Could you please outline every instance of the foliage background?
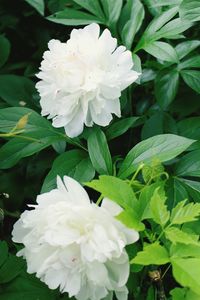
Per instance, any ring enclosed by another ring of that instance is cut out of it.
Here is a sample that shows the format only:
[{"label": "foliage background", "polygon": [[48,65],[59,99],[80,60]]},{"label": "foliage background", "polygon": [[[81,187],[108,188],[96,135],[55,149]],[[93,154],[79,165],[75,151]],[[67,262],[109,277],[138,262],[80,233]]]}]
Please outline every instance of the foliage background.
[{"label": "foliage background", "polygon": [[[67,174],[82,182],[90,181],[99,175],[115,175],[119,168],[126,169],[130,162],[122,163],[122,160],[133,146],[145,139],[156,136],[155,143],[161,147],[155,151],[152,140],[141,151],[152,150],[141,175],[133,183],[133,189],[137,192],[148,183],[161,185],[165,182],[165,192],[168,197],[166,204],[170,210],[183,200],[188,198],[191,205],[200,202],[200,143],[200,98],[200,72],[199,35],[200,5],[199,1],[178,0],[174,1],[154,0],[109,0],[82,1],[78,0],[20,0],[16,1],[1,0],[0,5],[0,122],[1,142],[0,155],[0,203],[1,211],[0,278],[0,300],[39,299],[67,299],[67,295],[60,295],[58,291],[51,291],[33,276],[27,274],[24,261],[15,257],[17,246],[11,242],[11,233],[13,224],[28,204],[34,203],[37,194],[52,189],[55,185],[55,176]],[[84,25],[93,22],[97,22],[110,29],[113,35],[118,38],[118,43],[123,44],[132,51],[136,71],[142,71],[142,77],[122,94],[121,101],[123,120],[116,119],[106,128],[86,128],[81,137],[71,140],[65,136],[63,130],[54,129],[49,122],[40,116],[39,96],[34,87],[39,66],[44,52],[50,39],[55,38],[65,42],[74,26]],[[167,299],[180,300],[184,299],[197,300],[200,296],[200,283],[194,280],[200,276],[200,268],[186,269],[182,281],[170,268],[163,280]],[[149,266],[142,269],[141,265],[145,265],[145,261],[139,261],[135,269],[133,264],[129,285],[131,299],[160,299],[158,286],[152,285],[147,274]],[[200,265],[200,247],[198,243],[179,241],[175,243],[196,253],[189,262],[195,266]],[[199,237],[200,229],[200,220],[194,222],[195,214],[189,220],[187,232]],[[145,234],[160,234],[159,229],[150,221]],[[157,136],[161,134],[173,134],[196,140],[195,143],[172,136]],[[135,164],[130,172],[126,173],[123,179],[129,179],[136,169]],[[154,206],[165,207],[165,200],[161,197]],[[142,248],[130,248],[132,259]],[[88,188],[93,200],[97,199],[97,193]],[[189,152],[178,157],[187,147]],[[152,254],[157,255],[159,249],[155,248]],[[164,168],[168,175],[162,178]],[[160,224],[154,215],[154,223]],[[167,244],[166,240],[161,240],[161,244]],[[160,265],[169,263],[164,260]],[[166,162],[163,167],[159,162]],[[197,215],[200,207],[196,206]],[[157,185],[151,189],[155,192]],[[151,266],[157,263],[148,262]],[[179,289],[179,284],[185,287]],[[93,189],[100,190],[93,185]]]}]

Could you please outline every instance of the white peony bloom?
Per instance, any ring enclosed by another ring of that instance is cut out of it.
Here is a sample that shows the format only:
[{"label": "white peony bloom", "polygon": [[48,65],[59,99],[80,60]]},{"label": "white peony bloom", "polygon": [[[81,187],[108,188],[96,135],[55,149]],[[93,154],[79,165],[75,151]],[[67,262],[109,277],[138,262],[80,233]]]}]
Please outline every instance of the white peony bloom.
[{"label": "white peony bloom", "polygon": [[41,98],[42,115],[53,119],[53,127],[64,127],[67,135],[71,137],[78,136],[83,130],[84,125],[91,126],[95,123],[101,126],[107,126],[112,119],[112,113],[120,117],[120,104],[119,99],[121,92],[132,83],[137,80],[139,73],[132,70],[133,64],[131,52],[127,50],[124,46],[117,47],[117,40],[112,37],[109,30],[105,29],[101,35],[99,25],[95,24],[91,24],[81,29],[73,29],[69,40],[65,43],[53,39],[48,44],[49,50],[44,53],[41,69],[37,77],[41,79],[36,85]]},{"label": "white peony bloom", "polygon": [[37,197],[37,205],[33,205],[34,209],[23,213],[18,221],[15,223],[13,231],[13,241],[24,244],[24,248],[18,252],[17,256],[23,256],[27,261],[28,269],[28,273],[36,273],[36,276],[48,285],[50,289],[55,289],[59,287],[62,293],[67,292],[71,298],[73,296],[79,300],[89,300],[112,299],[112,293],[114,290],[118,300],[126,300],[128,292],[125,286],[129,275],[129,261],[125,246],[138,240],[139,236],[137,231],[125,227],[125,226],[113,217],[123,209],[111,201],[104,198],[101,208],[95,204],[90,202],[88,195],[81,185],[73,179],[69,177],[64,177],[64,184],[58,176],[57,184],[57,188],[47,193],[42,194]]}]

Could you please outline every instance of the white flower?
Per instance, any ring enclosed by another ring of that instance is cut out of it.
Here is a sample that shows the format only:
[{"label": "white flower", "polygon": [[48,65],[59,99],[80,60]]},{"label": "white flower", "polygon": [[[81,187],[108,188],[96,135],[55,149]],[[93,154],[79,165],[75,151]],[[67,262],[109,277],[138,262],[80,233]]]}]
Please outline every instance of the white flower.
[{"label": "white flower", "polygon": [[95,123],[101,126],[107,126],[112,119],[112,113],[120,117],[120,104],[119,99],[121,92],[138,78],[139,74],[132,70],[133,64],[131,52],[127,50],[124,46],[117,47],[117,40],[112,37],[109,30],[105,29],[100,37],[100,26],[96,24],[92,24],[80,29],[76,29],[72,30],[70,38],[67,43],[63,43],[58,40],[51,40],[48,45],[50,50],[44,53],[41,69],[37,77],[41,79],[36,85],[41,97],[40,103],[42,108],[41,114],[53,119],[53,127],[64,127],[67,135],[71,137],[78,136],[83,130],[84,125],[91,126]]},{"label": "white flower", "polygon": [[23,256],[27,261],[28,269],[28,273],[36,273],[36,276],[48,285],[50,289],[55,289],[59,287],[61,292],[67,292],[71,298],[73,296],[79,300],[99,300],[108,297],[112,297],[112,292],[115,291],[118,300],[123,300],[127,299],[127,292],[126,284],[129,274],[129,261],[128,256],[125,250],[125,246],[138,240],[139,237],[138,232],[127,228],[113,217],[123,210],[117,205],[108,199],[104,199],[101,208],[95,204],[90,202],[88,195],[78,182],[69,177],[64,177],[64,184],[58,176],[57,184],[57,188],[47,193],[42,194],[37,197],[37,203],[32,210],[24,212],[14,226],[13,233],[13,242],[24,243],[24,248],[18,252],[18,256]]}]

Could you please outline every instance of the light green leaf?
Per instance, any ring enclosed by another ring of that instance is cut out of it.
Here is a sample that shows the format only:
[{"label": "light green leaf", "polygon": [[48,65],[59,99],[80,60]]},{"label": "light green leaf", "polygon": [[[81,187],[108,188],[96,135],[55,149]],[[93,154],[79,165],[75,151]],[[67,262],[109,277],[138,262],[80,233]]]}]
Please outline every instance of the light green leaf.
[{"label": "light green leaf", "polygon": [[172,244],[172,246],[170,248],[170,256],[173,258],[189,258],[193,257],[196,258],[200,258],[200,247],[199,245],[189,244],[188,245],[184,244]]},{"label": "light green leaf", "polygon": [[8,39],[2,35],[0,35],[0,67],[1,67],[5,64],[8,59],[10,52],[10,47],[11,47],[10,43]]},{"label": "light green leaf", "polygon": [[159,189],[161,188],[156,188],[152,197],[151,198],[150,206],[153,220],[157,223],[163,227],[168,221],[170,216],[170,214],[168,210],[167,211],[167,207],[165,204],[166,198],[162,190]]},{"label": "light green leaf", "polygon": [[165,42],[155,41],[151,43],[150,43],[143,47],[144,50],[153,56],[161,60],[166,61],[172,62],[174,63],[178,62],[178,57],[174,48],[169,44]]},{"label": "light green leaf", "polygon": [[139,198],[138,205],[138,213],[141,220],[148,219],[152,218],[152,213],[150,207],[150,201],[156,189],[160,187],[162,190],[163,186],[163,183],[158,182],[150,185],[146,185],[141,191]]},{"label": "light green leaf", "polygon": [[48,20],[55,23],[59,23],[59,24],[75,26],[80,25],[84,25],[94,23],[102,23],[102,21],[98,18],[88,13],[87,13],[77,10],[70,8],[65,8],[65,9],[47,17],[47,21]]},{"label": "light green leaf", "polygon": [[157,242],[156,242],[152,244],[145,245],[143,251],[138,252],[135,258],[133,258],[130,262],[131,264],[150,265],[152,264],[157,265],[161,265],[165,264],[169,262],[169,256],[167,250]]},{"label": "light green leaf", "polygon": [[75,2],[80,5],[80,6],[84,8],[94,15],[95,15],[101,20],[104,22],[105,22],[105,17],[98,0],[74,0],[74,2]]},{"label": "light green leaf", "polygon": [[200,41],[198,40],[187,40],[189,41],[185,41],[179,44],[175,47],[175,49],[178,55],[179,59],[181,59],[186,56],[191,52],[196,49],[196,48],[200,46]]},{"label": "light green leaf", "polygon": [[174,289],[170,291],[170,295],[172,296],[172,300],[181,300],[185,299],[185,297],[187,289],[183,288],[174,288]]},{"label": "light green leaf", "polygon": [[200,203],[190,203],[185,205],[186,201],[187,200],[182,200],[184,201],[179,202],[176,207],[172,209],[170,220],[172,225],[173,224],[183,224],[183,223],[195,221],[199,216],[200,214]]},{"label": "light green leaf", "polygon": [[181,75],[186,84],[189,86],[198,93],[200,93],[200,71],[192,70],[182,70],[181,73]]},{"label": "light green leaf", "polygon": [[200,243],[198,243],[198,235],[190,234],[187,233],[175,227],[168,227],[170,228],[166,228],[165,231],[166,238],[170,240],[173,244],[180,243],[188,245],[189,244],[199,245],[200,247]]},{"label": "light green leaf", "polygon": [[162,135],[158,135],[147,139],[139,143],[130,150],[122,164],[119,171],[119,176],[124,179],[134,172],[140,163],[148,163],[155,159],[159,159],[161,163],[172,159],[177,156],[189,147],[194,141],[194,140],[189,139],[179,136],[171,134],[164,134]]},{"label": "light green leaf", "polygon": [[199,279],[200,275],[200,259],[196,258],[189,258],[185,259],[179,258],[173,259],[171,259],[172,265],[173,274],[177,282],[181,284],[184,287],[188,287],[193,291],[199,295],[200,295],[200,283]]},{"label": "light green leaf", "polygon": [[174,69],[170,70],[164,71],[159,72],[156,78],[155,83],[155,93],[157,101],[162,108],[165,109],[166,109],[171,102],[175,99],[177,93],[179,82],[179,74],[177,70],[172,70]]},{"label": "light green leaf", "polygon": [[42,16],[44,15],[44,11],[45,7],[44,0],[24,0],[28,3],[38,11]]},{"label": "light green leaf", "polygon": [[192,151],[182,157],[181,158],[179,162],[177,163],[175,171],[177,176],[193,176],[200,177],[200,159],[199,161],[200,154],[200,150],[194,150],[196,151]]},{"label": "light green leaf", "polygon": [[105,197],[110,198],[108,199],[112,200],[121,206],[126,209],[130,209],[137,210],[138,202],[138,201],[131,187],[124,181],[118,178],[111,176],[107,176],[103,175],[99,177],[99,180],[94,180],[85,184],[89,187],[90,187],[99,192]]},{"label": "light green leaf", "polygon": [[129,228],[132,228],[138,231],[143,231],[145,228],[144,224],[140,222],[140,221],[137,214],[136,214],[134,210],[129,209],[121,212],[116,218]]},{"label": "light green leaf", "polygon": [[136,1],[128,0],[122,11],[122,14],[126,15],[126,22],[123,27],[121,34],[123,43],[128,49],[131,49],[132,44],[136,33],[137,33],[141,26],[144,18],[144,14],[145,14],[143,5],[140,0],[134,0]]},{"label": "light green leaf", "polygon": [[196,55],[198,56],[194,56],[180,63],[179,66],[180,69],[193,68],[200,68],[200,55]]},{"label": "light green leaf", "polygon": [[179,14],[180,12],[180,17],[183,19],[193,21],[199,21],[200,19],[200,1],[198,0],[183,0],[181,4],[180,5]]},{"label": "light green leaf", "polygon": [[107,138],[107,140],[111,140],[117,137],[122,135],[123,134],[130,128],[137,126],[137,124],[140,124],[140,122],[138,122],[140,119],[140,117],[128,117],[130,118],[125,118],[117,121],[109,126],[105,133]]},{"label": "light green leaf", "polygon": [[113,170],[112,161],[111,155],[109,150],[105,134],[98,128],[92,130],[88,138],[88,149],[90,158],[94,168],[100,174],[105,174],[112,175]]},{"label": "light green leaf", "polygon": [[94,177],[95,173],[95,171],[88,156],[86,152],[79,150],[72,150],[67,152],[63,153],[57,157],[53,163],[52,167],[45,179],[42,188],[42,193],[50,191],[56,187],[56,179],[57,175],[62,176],[67,175],[71,177],[80,182],[90,181]]}]

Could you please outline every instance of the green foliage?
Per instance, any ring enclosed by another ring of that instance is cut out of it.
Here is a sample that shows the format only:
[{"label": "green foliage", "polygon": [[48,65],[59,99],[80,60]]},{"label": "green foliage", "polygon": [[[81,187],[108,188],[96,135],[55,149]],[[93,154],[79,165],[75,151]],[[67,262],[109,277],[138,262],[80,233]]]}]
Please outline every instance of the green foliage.
[{"label": "green foliage", "polygon": [[[200,298],[200,172],[200,104],[199,100],[200,88],[200,42],[199,38],[200,0],[30,0],[16,1],[2,0],[0,4],[0,203],[0,300],[7,300],[68,300],[68,294],[61,294],[59,290],[51,290],[33,275],[28,275],[25,261],[15,256],[17,251],[11,239],[11,233],[14,222],[30,203],[34,205],[37,194],[47,192],[56,187],[56,176],[71,176],[86,186],[91,199],[99,205],[104,196],[121,206],[122,210],[115,218],[129,228],[139,231],[140,238],[138,242],[127,247],[131,265],[131,273],[128,285],[130,299],[143,300],[158,300],[160,283],[164,285],[165,298],[169,300],[196,300]],[[114,117],[111,123],[106,127],[85,128],[81,136],[72,139],[65,135],[64,129],[56,129],[47,118],[41,116],[39,97],[34,85],[38,80],[34,75],[39,72],[39,65],[49,40],[53,38],[66,42],[74,26],[80,27],[94,22],[101,24],[101,32],[107,27],[117,40],[118,45],[123,45],[131,51],[134,64],[133,69],[142,74],[135,83],[123,91],[120,98],[122,118]],[[153,282],[149,277],[151,271],[158,271],[163,281]]]}]

